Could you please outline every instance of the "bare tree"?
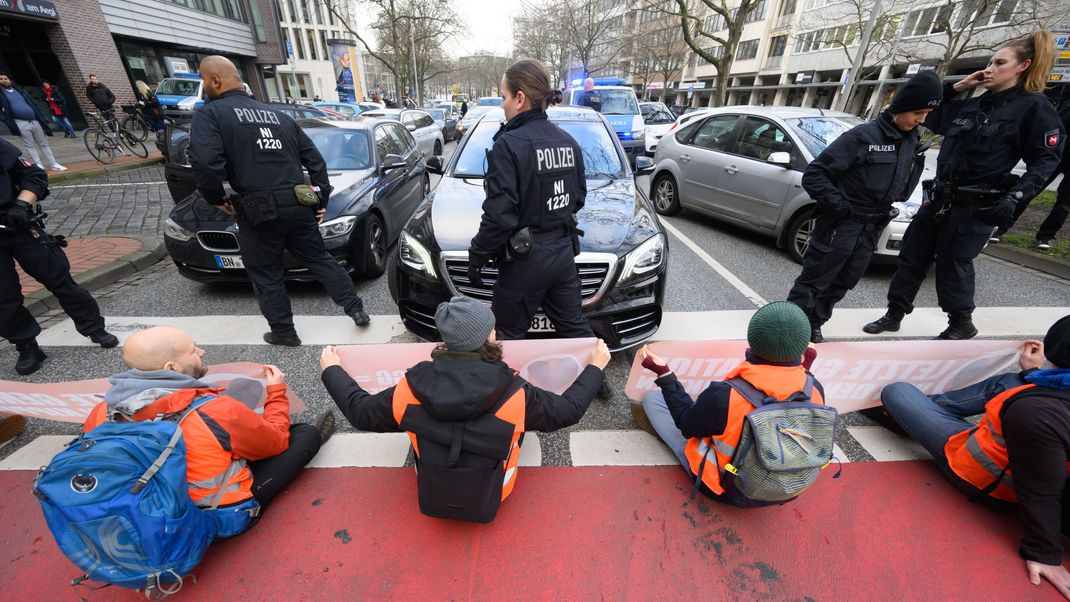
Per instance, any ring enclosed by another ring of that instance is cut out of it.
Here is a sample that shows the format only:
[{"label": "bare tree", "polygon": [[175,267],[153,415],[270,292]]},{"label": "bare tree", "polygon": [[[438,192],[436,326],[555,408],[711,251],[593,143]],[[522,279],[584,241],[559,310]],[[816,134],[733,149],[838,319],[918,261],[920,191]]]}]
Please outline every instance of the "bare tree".
[{"label": "bare tree", "polygon": [[583,71],[583,77],[592,76],[614,64],[626,46],[627,40],[620,30],[623,22],[623,16],[607,16],[602,8],[604,3],[599,0],[558,0],[554,5],[562,18],[563,31],[571,59],[579,63]]},{"label": "bare tree", "polygon": [[565,29],[565,21],[562,9],[551,0],[543,0],[539,2],[522,2],[522,15],[514,20],[513,35],[513,53],[516,58],[533,58],[543,62],[558,81],[551,84],[563,85],[568,76],[568,61],[570,45]]}]

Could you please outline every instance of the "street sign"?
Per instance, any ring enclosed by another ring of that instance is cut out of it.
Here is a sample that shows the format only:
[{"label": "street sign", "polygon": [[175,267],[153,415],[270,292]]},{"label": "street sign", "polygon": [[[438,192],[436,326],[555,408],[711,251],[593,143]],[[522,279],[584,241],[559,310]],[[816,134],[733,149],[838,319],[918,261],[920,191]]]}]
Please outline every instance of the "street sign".
[{"label": "street sign", "polygon": [[1053,67],[1048,79],[1051,81],[1066,81],[1070,80],[1070,22],[1056,23],[1052,28],[1052,32],[1055,39],[1055,59]]},{"label": "street sign", "polygon": [[288,58],[292,58],[294,56],[293,49],[291,41],[289,39],[285,40],[285,46]]}]

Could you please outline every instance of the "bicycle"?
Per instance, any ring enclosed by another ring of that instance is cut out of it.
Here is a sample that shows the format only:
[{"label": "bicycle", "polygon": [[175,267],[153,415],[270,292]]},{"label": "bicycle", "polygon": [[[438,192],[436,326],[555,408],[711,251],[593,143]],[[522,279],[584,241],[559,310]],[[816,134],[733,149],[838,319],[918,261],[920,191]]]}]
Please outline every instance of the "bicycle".
[{"label": "bicycle", "polygon": [[83,136],[85,145],[90,154],[99,162],[110,165],[115,159],[117,154],[126,154],[124,147],[137,157],[147,158],[148,150],[142,141],[133,133],[122,126],[112,110],[110,115],[92,112],[87,114],[97,122],[96,126],[86,130]]},{"label": "bicycle", "polygon": [[136,136],[139,140],[144,141],[147,139],[150,132],[154,131],[151,125],[148,121],[143,110],[136,105],[122,105],[121,109],[126,116],[121,123],[122,128]]}]

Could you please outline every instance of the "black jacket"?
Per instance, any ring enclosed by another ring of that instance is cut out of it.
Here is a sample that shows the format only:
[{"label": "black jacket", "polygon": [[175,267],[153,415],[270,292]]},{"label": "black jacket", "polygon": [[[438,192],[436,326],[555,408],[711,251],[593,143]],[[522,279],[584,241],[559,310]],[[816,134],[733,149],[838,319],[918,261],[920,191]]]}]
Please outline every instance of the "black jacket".
[{"label": "black jacket", "polygon": [[[15,93],[21,95],[33,110],[37,120],[41,125],[47,135],[53,135],[50,126],[50,118],[26,91],[14,85]],[[0,117],[13,135],[19,135],[20,132],[17,126],[15,118],[11,111],[10,103],[5,95],[8,93],[0,91]]]},{"label": "black jacket", "polygon": [[943,103],[926,118],[925,126],[944,137],[938,159],[937,178],[957,185],[995,187],[1010,173],[1019,160],[1024,160],[1028,171],[1006,192],[1021,193],[1020,198],[1031,199],[1042,191],[1048,179],[1059,165],[1066,135],[1057,112],[1044,94],[1026,92],[1019,86],[1000,92],[987,92],[977,97],[956,100],[957,94],[951,85],[946,84]]},{"label": "black jacket", "polygon": [[113,93],[104,85],[99,83],[95,84],[90,83],[86,87],[86,95],[97,108],[103,111],[109,109],[114,105],[115,97]]},{"label": "black jacket", "polygon": [[[478,416],[498,400],[514,377],[512,369],[503,362],[491,364],[483,361],[478,354],[435,351],[430,361],[420,363],[407,371],[406,379],[413,394],[434,417],[443,420],[462,420]],[[602,373],[597,367],[587,366],[568,389],[561,396],[524,382],[523,387],[526,397],[525,430],[553,431],[578,423],[597,393],[603,379]],[[401,432],[392,410],[394,386],[373,395],[364,390],[340,367],[334,366],[323,371],[321,378],[328,392],[349,422],[359,430],[377,432]]]},{"label": "black jacket", "polygon": [[891,121],[891,117],[887,112],[869,122],[859,125],[837,138],[807,167],[802,178],[803,189],[817,202],[822,213],[832,213],[846,203],[854,212],[886,214],[892,203],[907,199],[917,185],[924,169],[924,155],[915,156],[920,141],[916,128],[910,132],[903,132]]},{"label": "black jacket", "polygon": [[196,111],[191,124],[189,155],[191,165],[196,176],[197,188],[208,202],[216,205],[224,203],[223,181],[227,181],[238,194],[246,194],[253,191],[273,190],[278,191],[291,189],[305,181],[303,167],[307,169],[313,185],[320,186],[323,206],[327,203],[330,187],[325,161],[306,133],[288,116],[256,100],[241,90],[232,90],[222,94]]},{"label": "black jacket", "polygon": [[523,227],[531,227],[534,232],[549,232],[571,226],[572,215],[583,207],[587,190],[582,151],[574,139],[548,119],[544,111],[536,109],[514,116],[494,137],[495,142],[488,155],[485,182],[486,197],[479,231],[471,242],[470,256],[485,263],[495,258],[511,236]]},{"label": "black jacket", "polygon": [[5,140],[0,139],[0,211],[14,203],[20,191],[25,190],[33,192],[41,200],[48,196],[48,179],[45,171],[21,156],[21,150]]}]

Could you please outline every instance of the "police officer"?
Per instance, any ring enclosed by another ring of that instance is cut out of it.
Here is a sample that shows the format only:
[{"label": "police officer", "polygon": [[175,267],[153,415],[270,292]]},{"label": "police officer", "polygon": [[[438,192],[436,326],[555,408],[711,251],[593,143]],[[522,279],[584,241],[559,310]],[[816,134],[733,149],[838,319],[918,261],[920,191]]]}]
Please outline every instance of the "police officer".
[{"label": "police officer", "polygon": [[119,340],[105,330],[105,322],[93,297],[73,280],[67,258],[61,248],[61,242],[42,231],[35,204],[48,196],[48,180],[44,171],[22,156],[18,148],[0,139],[0,336],[15,344],[18,351],[16,371],[23,376],[39,370],[47,356],[37,344],[36,337],[41,331],[40,326],[25,307],[15,261],[29,275],[46,287],[57,299],[64,310],[74,322],[78,332],[106,349],[116,346]]},{"label": "police officer", "polygon": [[941,102],[943,94],[940,78],[931,70],[916,75],[896,94],[887,110],[874,120],[856,127],[836,139],[807,168],[802,179],[803,188],[817,202],[816,223],[803,259],[803,269],[786,298],[800,307],[810,320],[812,343],[825,342],[820,328],[831,316],[834,305],[856,285],[870,262],[882,230],[898,213],[891,204],[909,197],[919,181],[924,167],[924,154],[918,153],[919,139],[917,128]]},{"label": "police officer", "polygon": [[[283,251],[288,250],[327,290],[334,302],[343,308],[358,326],[366,326],[370,320],[349,276],[327,252],[318,229],[331,189],[324,159],[306,134],[289,117],[247,95],[235,65],[222,56],[210,56],[201,61],[200,72],[209,102],[195,113],[191,129],[190,161],[197,178],[197,188],[207,201],[229,214],[237,213],[238,237],[243,263],[255,290],[261,311],[272,329],[263,336],[269,344],[295,346],[302,344],[295,329],[290,301],[284,283]],[[228,181],[238,197],[225,198],[223,182]],[[304,187],[303,167],[308,170],[313,187]],[[313,193],[312,199],[313,207],[306,204]]]},{"label": "police officer", "polygon": [[[945,136],[938,157],[936,180],[926,184],[932,195],[907,228],[899,255],[897,270],[889,286],[887,314],[863,327],[868,334],[899,330],[901,319],[913,310],[913,302],[930,265],[935,263],[937,297],[941,309],[949,314],[949,325],[937,339],[970,339],[978,333],[971,319],[974,308],[974,258],[981,252],[994,228],[1011,223],[1019,203],[1036,195],[1059,164],[1064,137],[1058,115],[1042,92],[1053,63],[1054,42],[1050,31],[1041,31],[1006,43],[993,55],[987,67],[944,89],[944,102],[924,122],[927,128]],[[956,100],[955,96],[981,85],[989,91],[978,97]],[[1010,173],[1020,159],[1025,161],[1028,170],[1019,180]]]},{"label": "police officer", "polygon": [[[506,122],[495,135],[493,147],[489,152],[485,181],[486,195],[480,229],[470,244],[468,278],[474,284],[482,287],[481,270],[485,265],[497,260],[499,276],[494,286],[492,307],[502,339],[523,339],[540,305],[562,337],[593,337],[594,333],[581,311],[581,287],[574,259],[578,252],[574,215],[583,207],[587,190],[582,151],[573,138],[548,120],[545,110],[555,95],[547,68],[537,60],[523,59],[509,66],[500,85]],[[609,396],[608,385],[604,382],[600,395]]]}]

